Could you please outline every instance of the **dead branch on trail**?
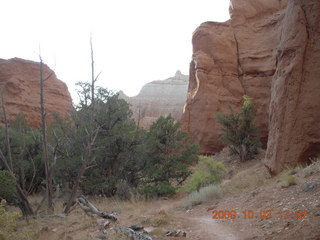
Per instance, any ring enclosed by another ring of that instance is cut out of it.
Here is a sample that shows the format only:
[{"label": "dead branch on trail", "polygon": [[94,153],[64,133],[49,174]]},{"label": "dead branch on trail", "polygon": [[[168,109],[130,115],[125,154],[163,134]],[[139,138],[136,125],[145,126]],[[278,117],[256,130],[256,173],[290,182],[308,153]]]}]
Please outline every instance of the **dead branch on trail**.
[{"label": "dead branch on trail", "polygon": [[115,229],[118,235],[122,236],[123,235],[129,238],[129,239],[136,240],[152,240],[152,238],[151,236],[147,236],[140,232],[136,231],[129,227],[120,226]]},{"label": "dead branch on trail", "polygon": [[78,197],[76,201],[84,212],[90,216],[92,216],[96,215],[103,218],[112,220],[113,222],[117,221],[117,213],[113,212],[105,212],[101,211],[98,209],[90,202],[82,196],[80,197]]}]

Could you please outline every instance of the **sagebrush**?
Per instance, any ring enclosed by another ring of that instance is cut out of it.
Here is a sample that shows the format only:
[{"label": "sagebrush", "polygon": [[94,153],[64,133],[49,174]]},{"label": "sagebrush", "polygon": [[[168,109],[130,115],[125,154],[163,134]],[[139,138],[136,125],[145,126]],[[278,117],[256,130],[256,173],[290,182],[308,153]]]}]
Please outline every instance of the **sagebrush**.
[{"label": "sagebrush", "polygon": [[199,191],[195,191],[191,193],[185,198],[182,200],[181,205],[183,208],[187,208],[188,209],[196,205],[198,205],[204,202],[213,197],[218,198],[218,199],[222,197],[222,191],[220,187],[213,184],[209,185],[199,189]]}]

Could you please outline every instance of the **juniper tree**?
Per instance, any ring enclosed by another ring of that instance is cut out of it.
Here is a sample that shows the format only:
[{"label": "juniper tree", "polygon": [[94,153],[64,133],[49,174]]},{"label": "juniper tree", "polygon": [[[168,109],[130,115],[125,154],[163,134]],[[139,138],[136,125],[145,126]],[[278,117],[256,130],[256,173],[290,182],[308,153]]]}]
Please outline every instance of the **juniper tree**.
[{"label": "juniper tree", "polygon": [[217,121],[222,125],[222,131],[221,140],[229,146],[231,155],[232,154],[238,155],[241,162],[247,161],[253,157],[258,152],[258,148],[260,145],[258,129],[253,123],[255,115],[255,107],[251,100],[248,96],[244,95],[243,98],[244,100],[243,105],[239,113],[234,112],[230,106],[230,113],[226,114],[218,113],[216,116]]},{"label": "juniper tree", "polygon": [[148,197],[165,195],[169,195],[175,192],[175,189],[173,185],[180,184],[191,174],[191,172],[188,167],[197,160],[198,146],[189,142],[187,133],[180,129],[180,124],[174,120],[172,116],[170,115],[166,117],[160,116],[151,126],[148,135],[146,144],[147,146],[147,155],[148,159],[146,167],[143,172],[145,177],[145,184],[143,191]]}]

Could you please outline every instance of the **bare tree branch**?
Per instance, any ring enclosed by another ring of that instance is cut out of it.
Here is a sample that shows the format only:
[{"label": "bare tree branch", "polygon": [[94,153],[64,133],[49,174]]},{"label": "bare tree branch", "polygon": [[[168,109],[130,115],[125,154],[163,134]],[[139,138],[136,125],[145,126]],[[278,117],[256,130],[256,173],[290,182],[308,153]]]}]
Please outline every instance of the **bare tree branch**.
[{"label": "bare tree branch", "polygon": [[30,157],[32,165],[33,170],[33,174],[31,179],[29,187],[27,191],[27,193],[31,193],[31,191],[33,184],[36,174],[37,170],[36,172],[36,169],[33,158],[28,150],[29,159]]},{"label": "bare tree branch", "polygon": [[[53,202],[53,190],[52,179],[53,167],[50,166],[48,154],[47,134],[46,119],[45,105],[44,98],[44,81],[48,79],[48,78],[44,78],[43,73],[43,62],[40,54],[39,59],[40,57],[40,102],[41,124],[42,143],[43,155],[43,159],[45,167],[46,182],[47,204],[48,209],[49,213],[53,213],[54,209]],[[50,73],[49,77],[52,75]]]}]

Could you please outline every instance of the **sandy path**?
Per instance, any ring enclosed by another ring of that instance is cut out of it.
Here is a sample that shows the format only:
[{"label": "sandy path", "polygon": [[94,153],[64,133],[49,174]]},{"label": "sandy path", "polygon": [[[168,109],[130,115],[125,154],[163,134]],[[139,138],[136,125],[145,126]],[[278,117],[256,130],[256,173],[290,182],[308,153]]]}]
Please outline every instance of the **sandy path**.
[{"label": "sandy path", "polygon": [[191,219],[199,226],[199,227],[202,231],[207,233],[210,237],[211,235],[213,237],[210,239],[225,240],[238,240],[239,238],[235,236],[232,232],[232,230],[218,223],[214,220],[209,217],[211,216],[207,216],[205,217],[199,217]]},{"label": "sandy path", "polygon": [[[158,209],[162,209],[171,214],[170,215],[174,217],[172,229],[180,229],[186,231],[187,235],[187,239],[198,240],[238,240],[243,239],[239,231],[237,231],[222,224],[218,221],[211,218],[213,215],[198,212],[196,211],[191,212],[179,211],[175,210],[173,202],[166,201],[168,202],[162,202],[158,205]],[[171,239],[177,239],[176,237]]]},{"label": "sandy path", "polygon": [[212,219],[210,215],[202,216],[194,216],[179,212],[176,216],[176,227],[177,227],[186,231],[188,239],[199,240],[237,240],[241,239],[238,232],[223,225],[216,221],[217,220]]}]

